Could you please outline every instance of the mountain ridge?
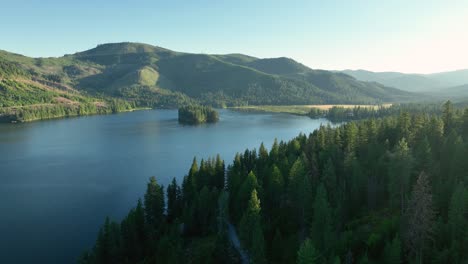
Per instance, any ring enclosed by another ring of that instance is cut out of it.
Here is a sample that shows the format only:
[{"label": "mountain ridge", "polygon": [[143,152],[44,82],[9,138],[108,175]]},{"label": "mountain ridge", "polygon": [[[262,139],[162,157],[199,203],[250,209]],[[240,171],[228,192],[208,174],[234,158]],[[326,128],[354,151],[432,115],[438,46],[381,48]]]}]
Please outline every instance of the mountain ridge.
[{"label": "mountain ridge", "polygon": [[468,84],[468,69],[462,69],[437,73],[426,74],[410,73],[404,73],[391,71],[385,72],[375,72],[361,69],[355,70],[346,69],[342,71],[338,71],[352,76],[361,81],[375,81],[384,84],[384,85],[412,92],[435,92],[438,90]]},{"label": "mountain ridge", "polygon": [[[196,102],[216,106],[263,105],[268,104],[277,105],[338,103],[363,104],[407,101],[415,98],[414,94],[371,82],[363,82],[344,74],[321,70],[314,70],[292,59],[284,57],[263,59],[236,53],[222,55],[218,54],[200,54],[179,52],[160,47],[142,43],[121,42],[101,44],[91,49],[55,58],[33,58],[4,51],[0,51],[0,62],[6,64],[5,68],[17,73],[9,74],[7,70],[0,70],[0,79],[9,79],[20,83],[27,79],[29,83],[47,83],[59,87],[68,87],[76,93],[92,100],[114,98],[126,101],[137,107],[175,107]],[[19,88],[14,85],[2,83],[4,94],[0,94],[0,106],[27,106],[29,101],[23,99],[29,93],[23,93],[19,100],[15,94]],[[49,98],[40,101],[33,97],[30,101],[52,103],[57,100]],[[17,98],[17,104],[14,99],[5,104],[5,98]]]}]

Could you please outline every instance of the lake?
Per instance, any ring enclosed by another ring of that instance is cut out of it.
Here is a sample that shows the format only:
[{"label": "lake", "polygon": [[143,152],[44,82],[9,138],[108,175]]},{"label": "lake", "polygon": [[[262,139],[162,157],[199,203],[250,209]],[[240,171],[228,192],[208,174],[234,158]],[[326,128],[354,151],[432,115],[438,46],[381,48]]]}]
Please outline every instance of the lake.
[{"label": "lake", "polygon": [[119,221],[144,193],[148,178],[154,175],[165,187],[175,176],[179,182],[188,171],[194,156],[200,159],[214,156],[218,153],[230,164],[236,152],[242,152],[247,148],[258,148],[261,142],[269,149],[275,138],[279,140],[289,140],[301,133],[309,133],[328,121],[324,119],[311,119],[307,117],[281,114],[236,112],[228,110],[220,110],[220,123],[195,126],[184,126],[177,123],[177,110],[147,110],[103,116],[94,116],[16,124],[0,124],[0,263],[75,263],[79,254],[93,245],[99,228],[107,215]]}]

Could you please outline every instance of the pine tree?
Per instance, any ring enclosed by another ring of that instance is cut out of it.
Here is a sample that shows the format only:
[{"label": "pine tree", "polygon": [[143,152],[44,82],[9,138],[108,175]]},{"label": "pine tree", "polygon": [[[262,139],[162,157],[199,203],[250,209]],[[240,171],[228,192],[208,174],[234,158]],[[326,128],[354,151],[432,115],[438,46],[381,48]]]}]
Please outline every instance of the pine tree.
[{"label": "pine tree", "polygon": [[209,166],[210,160],[205,161],[203,158],[200,163],[200,167],[198,172],[196,175],[196,190],[199,191],[204,187],[207,186],[209,186],[210,179],[209,174]]},{"label": "pine tree", "polygon": [[327,192],[322,182],[317,188],[315,199],[313,205],[313,219],[311,227],[311,236],[318,250],[322,252],[328,250],[331,245],[332,231],[331,220],[332,222],[330,205],[329,205],[327,197]]},{"label": "pine tree", "polygon": [[265,178],[265,183],[266,201],[264,202],[265,208],[269,215],[276,215],[280,209],[282,199],[284,191],[284,182],[283,177],[279,169],[276,165],[274,165],[270,176]]},{"label": "pine tree", "polygon": [[411,119],[409,113],[406,111],[401,112],[398,119],[398,128],[399,138],[406,138],[406,139],[410,138],[410,131]]},{"label": "pine tree", "polygon": [[124,254],[129,262],[136,262],[141,259],[144,254],[147,247],[147,230],[145,224],[145,215],[142,203],[139,198],[136,208],[132,209],[126,217],[121,224],[121,228],[122,246]]},{"label": "pine tree", "polygon": [[432,152],[430,144],[428,139],[426,135],[416,146],[415,149],[415,155],[417,158],[416,162],[417,164],[417,168],[421,171],[423,171],[428,172],[432,165]]},{"label": "pine tree", "polygon": [[358,131],[356,124],[353,122],[351,122],[346,125],[345,126],[345,141],[343,142],[346,142],[346,152],[354,152],[354,151],[356,147]]},{"label": "pine tree", "polygon": [[242,215],[244,211],[245,206],[249,201],[251,197],[252,191],[258,188],[258,185],[257,180],[255,174],[251,171],[247,176],[244,181],[237,195],[235,204],[236,206],[236,210],[233,215],[233,216],[235,220],[239,220]]},{"label": "pine tree", "polygon": [[[248,201],[248,205],[242,217],[240,224],[240,236],[243,246],[253,257],[252,253],[257,254],[258,253],[253,252],[254,248],[256,250],[261,249],[265,245],[254,245],[254,242],[261,242],[263,236],[263,232],[261,230],[261,226],[260,209],[261,211],[260,201],[257,196],[257,191],[254,189],[251,194],[250,200]],[[257,256],[257,260],[261,259],[261,255]],[[258,254],[264,254],[264,252],[259,252]]]},{"label": "pine tree", "polygon": [[216,156],[215,165],[215,173],[214,186],[220,190],[225,188],[225,166],[224,162],[221,158],[219,154]]},{"label": "pine tree", "polygon": [[97,240],[96,245],[95,251],[96,259],[98,263],[107,264],[116,263],[119,261],[121,253],[120,227],[117,223],[110,220],[108,216],[105,221],[104,226],[100,229]]},{"label": "pine tree", "polygon": [[302,244],[297,254],[297,264],[308,264],[323,263],[319,260],[320,256],[320,255],[313,245],[312,241],[310,239],[306,239]]},{"label": "pine tree", "polygon": [[449,99],[448,101],[444,103],[443,108],[443,112],[442,116],[444,124],[444,134],[448,135],[452,129],[454,125],[454,116],[453,105]]},{"label": "pine tree", "polygon": [[288,194],[292,201],[293,208],[296,208],[298,218],[301,215],[304,204],[304,191],[305,193],[304,184],[304,178],[306,174],[305,165],[301,157],[296,159],[296,160],[290,170],[287,185],[288,183]]},{"label": "pine tree", "polygon": [[155,230],[159,229],[162,222],[163,222],[163,218],[165,203],[163,187],[158,184],[155,177],[153,175],[147,185],[147,188],[144,199],[146,216],[146,220],[150,227]]},{"label": "pine tree", "polygon": [[405,203],[408,190],[410,183],[410,179],[412,164],[412,157],[409,148],[405,139],[404,138],[399,141],[391,158],[390,168],[389,173],[389,187],[390,199],[391,205],[395,208],[399,207],[402,212],[405,207]]},{"label": "pine tree", "polygon": [[310,202],[313,198],[312,193],[312,183],[309,175],[306,170],[305,159],[303,156],[300,156],[294,163],[289,173],[289,177],[288,196],[290,197],[292,206],[295,212],[296,220],[302,230],[306,230],[306,220],[310,220],[306,209],[310,209]]},{"label": "pine tree", "polygon": [[431,190],[427,175],[425,173],[421,173],[418,178],[412,192],[411,198],[409,201],[408,207],[405,213],[406,223],[406,244],[411,253],[415,256],[419,263],[423,263],[423,251],[425,246],[425,242],[432,237],[435,214],[433,210]]},{"label": "pine tree", "polygon": [[267,150],[266,147],[265,147],[263,142],[262,142],[259,149],[259,156],[260,160],[265,161],[267,161],[269,155]]},{"label": "pine tree", "polygon": [[277,162],[279,158],[279,147],[277,139],[275,138],[274,142],[270,151],[269,155],[272,162]]},{"label": "pine tree", "polygon": [[[197,183],[198,165],[196,157],[194,157],[188,175],[183,179],[182,186],[182,202],[184,206],[187,206],[194,198],[195,193],[198,189],[197,188],[198,184]],[[182,212],[185,214],[188,212]]]},{"label": "pine tree", "polygon": [[[259,149],[257,164],[257,174],[262,176],[265,177],[269,167],[269,155],[267,150],[262,142]],[[263,179],[263,181],[266,181],[268,179]]]},{"label": "pine tree", "polygon": [[198,165],[196,157],[194,157],[188,176],[188,180],[191,185],[191,189],[194,191],[198,190],[199,183],[197,182],[199,167],[198,169]]},{"label": "pine tree", "polygon": [[168,185],[167,190],[167,217],[169,222],[172,222],[176,218],[180,216],[182,207],[181,200],[181,194],[180,187],[178,186],[175,178],[173,178],[172,183]]}]

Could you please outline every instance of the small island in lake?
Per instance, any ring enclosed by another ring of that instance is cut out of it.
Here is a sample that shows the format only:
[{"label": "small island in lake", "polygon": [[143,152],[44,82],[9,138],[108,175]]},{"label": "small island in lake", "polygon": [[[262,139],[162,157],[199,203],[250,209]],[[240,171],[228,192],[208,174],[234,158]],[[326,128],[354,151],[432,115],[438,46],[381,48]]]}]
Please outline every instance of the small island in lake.
[{"label": "small island in lake", "polygon": [[205,123],[215,123],[219,121],[219,115],[217,111],[211,107],[207,106],[197,105],[191,105],[187,106],[179,107],[178,113],[178,117],[179,123],[183,124],[194,125]]}]

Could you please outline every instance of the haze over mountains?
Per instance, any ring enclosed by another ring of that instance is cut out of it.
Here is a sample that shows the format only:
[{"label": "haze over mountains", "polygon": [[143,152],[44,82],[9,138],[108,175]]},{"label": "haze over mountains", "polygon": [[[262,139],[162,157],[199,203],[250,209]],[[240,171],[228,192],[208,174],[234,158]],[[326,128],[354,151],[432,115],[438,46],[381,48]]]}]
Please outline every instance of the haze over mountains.
[{"label": "haze over mountains", "polygon": [[[446,92],[450,95],[453,95],[455,91],[459,93],[465,91],[461,88],[455,88],[468,84],[468,69],[454,71],[428,74],[408,74],[397,72],[374,72],[363,70],[344,70],[342,72],[362,81],[377,82],[387,86],[394,87],[403,90],[414,92],[428,92],[437,93]],[[468,96],[468,88],[466,91],[466,96]],[[454,87],[454,89],[449,88]]]},{"label": "haze over mountains", "polygon": [[255,104],[309,104],[332,103],[375,103],[408,101],[416,98],[414,94],[377,83],[360,81],[346,74],[321,70],[313,70],[291,59],[285,58],[262,59],[240,54],[216,55],[183,53],[141,43],[114,43],[99,45],[93,49],[57,58],[32,58],[0,50],[0,106],[19,106],[63,102],[65,97],[68,103],[79,103],[81,97],[92,97],[91,101],[98,101],[109,97],[123,99],[133,103],[137,106],[162,107],[172,107],[191,102],[199,102],[216,106]]}]

